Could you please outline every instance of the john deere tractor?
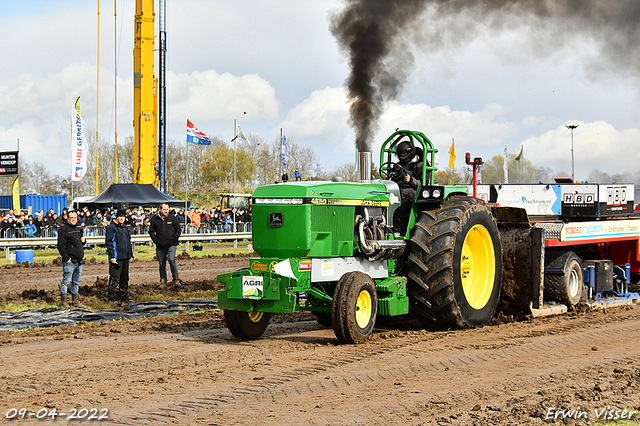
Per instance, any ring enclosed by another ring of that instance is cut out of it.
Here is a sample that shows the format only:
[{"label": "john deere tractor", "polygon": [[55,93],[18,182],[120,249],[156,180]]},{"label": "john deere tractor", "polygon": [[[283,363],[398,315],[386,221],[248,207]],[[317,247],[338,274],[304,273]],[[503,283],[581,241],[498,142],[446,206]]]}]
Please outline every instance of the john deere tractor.
[{"label": "john deere tractor", "polygon": [[[302,310],[313,312],[320,324],[332,327],[339,341],[345,343],[361,343],[371,335],[377,318],[410,314],[430,329],[440,330],[482,326],[492,318],[500,295],[501,273],[501,248],[497,224],[490,210],[482,201],[467,195],[467,186],[434,186],[436,148],[422,132],[401,130],[392,134],[382,145],[380,155],[380,180],[370,179],[371,157],[362,156],[360,182],[294,182],[258,187],[253,194],[253,247],[260,257],[252,258],[247,269],[219,275],[218,280],[226,285],[218,293],[218,302],[231,333],[241,339],[257,339],[266,331],[271,313],[291,313]],[[420,184],[400,229],[393,229],[394,212],[400,207],[401,193],[397,182],[405,173],[395,157],[396,149],[402,141],[410,141],[423,164]]]}]

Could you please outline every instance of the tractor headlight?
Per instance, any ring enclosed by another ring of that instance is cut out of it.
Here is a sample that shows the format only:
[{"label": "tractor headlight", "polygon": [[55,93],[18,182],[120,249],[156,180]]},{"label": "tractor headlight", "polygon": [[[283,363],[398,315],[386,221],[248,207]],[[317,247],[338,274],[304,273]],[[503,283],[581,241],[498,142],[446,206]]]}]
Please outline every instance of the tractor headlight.
[{"label": "tractor headlight", "polygon": [[432,203],[436,203],[442,201],[444,194],[444,187],[440,186],[426,186],[419,189],[418,192],[416,202]]}]

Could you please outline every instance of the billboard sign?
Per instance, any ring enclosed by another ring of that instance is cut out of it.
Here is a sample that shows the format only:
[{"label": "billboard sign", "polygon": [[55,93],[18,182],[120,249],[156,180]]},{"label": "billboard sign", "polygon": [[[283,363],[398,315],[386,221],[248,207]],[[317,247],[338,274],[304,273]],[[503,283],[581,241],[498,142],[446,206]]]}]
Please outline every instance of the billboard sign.
[{"label": "billboard sign", "polygon": [[0,176],[9,175],[18,175],[18,151],[10,151],[6,152],[0,152]]}]

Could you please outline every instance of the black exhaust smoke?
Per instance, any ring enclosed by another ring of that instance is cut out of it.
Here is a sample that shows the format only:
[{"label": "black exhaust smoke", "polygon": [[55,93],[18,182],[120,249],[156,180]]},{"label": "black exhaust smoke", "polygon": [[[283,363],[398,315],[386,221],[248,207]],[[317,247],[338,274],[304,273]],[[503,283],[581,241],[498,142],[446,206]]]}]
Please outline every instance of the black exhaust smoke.
[{"label": "black exhaust smoke", "polygon": [[348,54],[351,71],[345,83],[350,102],[350,123],[355,131],[359,151],[369,151],[385,101],[397,99],[407,78],[413,68],[414,60],[410,45],[419,45],[424,51],[432,51],[462,44],[473,39],[481,27],[496,31],[520,26],[533,28],[530,47],[532,55],[545,56],[562,47],[566,41],[580,35],[593,40],[601,54],[585,67],[593,74],[612,71],[626,77],[637,78],[640,64],[640,0],[603,1],[599,0],[346,0],[345,8],[330,17],[330,27],[341,49]]},{"label": "black exhaust smoke", "polygon": [[[347,6],[339,14],[332,17],[331,30],[338,41],[341,48],[346,51],[349,57],[351,72],[345,84],[351,104],[350,109],[350,123],[354,127],[359,151],[371,151],[371,144],[375,131],[377,122],[383,111],[384,100],[394,99],[398,96],[408,73],[413,66],[413,57],[410,51],[398,43],[400,30],[417,16],[418,12],[423,9],[424,0],[389,1],[385,0],[353,0],[347,2]],[[406,53],[401,61],[389,61],[390,56],[397,56],[400,50]]]}]

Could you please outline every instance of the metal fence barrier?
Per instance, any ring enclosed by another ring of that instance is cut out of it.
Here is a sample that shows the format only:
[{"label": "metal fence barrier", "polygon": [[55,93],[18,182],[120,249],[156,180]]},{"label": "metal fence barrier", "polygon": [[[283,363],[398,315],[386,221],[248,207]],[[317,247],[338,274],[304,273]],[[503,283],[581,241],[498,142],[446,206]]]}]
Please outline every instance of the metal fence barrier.
[{"label": "metal fence barrier", "polygon": [[[236,248],[239,240],[252,240],[251,223],[235,223],[225,227],[221,225],[205,224],[195,227],[188,225],[183,227],[179,242],[189,243],[227,241],[233,241]],[[29,237],[24,234],[24,229],[7,229],[5,234],[0,240],[0,247],[5,249],[16,248],[56,247],[57,243],[57,228],[43,228],[39,234]],[[100,226],[91,226],[83,228],[87,245],[103,245],[105,230]],[[129,225],[132,244],[148,244],[153,243],[148,233],[148,229],[138,228]]]},{"label": "metal fence barrier", "polygon": [[[243,233],[252,231],[252,223],[237,222],[218,225],[211,223],[195,225],[189,224],[181,224],[182,234],[201,234],[224,233],[232,233],[236,232]],[[9,228],[4,230],[0,235],[0,241],[3,239],[28,238],[57,238],[58,227],[45,227],[32,233],[24,228]],[[105,228],[101,226],[84,226],[84,236],[105,236]],[[140,225],[128,225],[131,235],[148,235],[148,226]]]}]

